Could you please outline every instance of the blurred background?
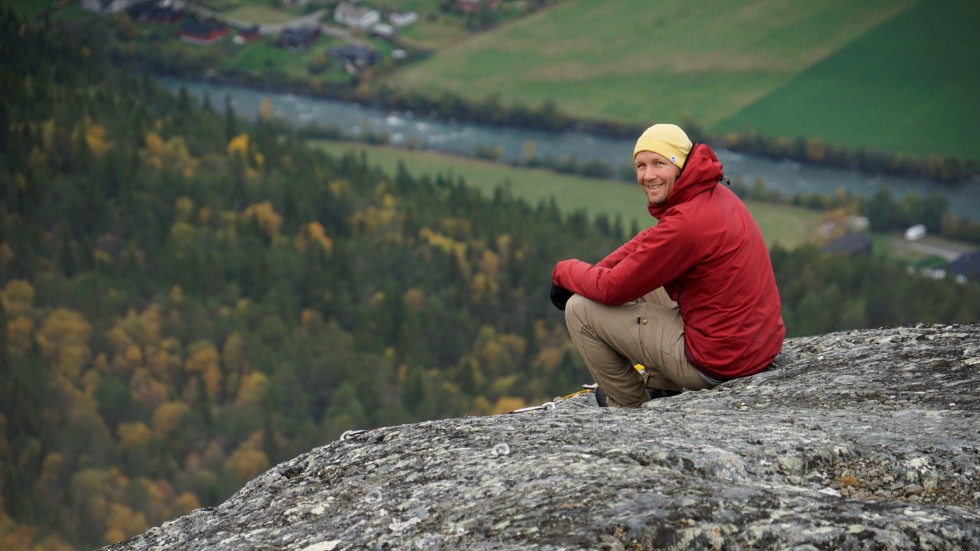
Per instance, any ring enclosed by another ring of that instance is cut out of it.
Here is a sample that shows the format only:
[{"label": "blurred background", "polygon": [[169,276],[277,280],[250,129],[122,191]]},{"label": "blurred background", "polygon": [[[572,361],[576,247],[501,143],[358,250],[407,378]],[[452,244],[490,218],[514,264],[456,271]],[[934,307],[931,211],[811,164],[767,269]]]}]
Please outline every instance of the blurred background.
[{"label": "blurred background", "polygon": [[980,109],[977,105],[980,5],[964,0],[779,1],[775,0],[367,0],[55,1],[0,0],[0,510],[0,549],[89,549],[120,541],[199,507],[217,505],[259,473],[351,430],[467,415],[491,415],[546,401],[591,382],[547,294],[553,263],[572,256],[593,262],[653,223],[635,187],[630,156],[636,136],[654,122],[674,122],[717,151],[733,188],[750,208],[770,247],[789,337],[894,325],[976,323],[980,317]]}]

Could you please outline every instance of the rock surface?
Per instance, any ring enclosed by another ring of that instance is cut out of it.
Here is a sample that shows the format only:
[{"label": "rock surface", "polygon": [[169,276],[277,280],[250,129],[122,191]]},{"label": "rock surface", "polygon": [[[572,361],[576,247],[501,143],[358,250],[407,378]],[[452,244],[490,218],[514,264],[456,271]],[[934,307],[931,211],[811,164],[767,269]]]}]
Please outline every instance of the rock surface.
[{"label": "rock surface", "polygon": [[980,549],[980,421],[980,324],[920,326],[846,332],[788,340],[773,367],[761,374],[711,389],[654,401],[639,410],[597,409],[591,394],[560,401],[551,409],[504,415],[450,419],[376,429],[347,436],[274,467],[252,481],[220,506],[196,510],[107,550],[188,549],[290,549],[310,551],[362,549]]}]

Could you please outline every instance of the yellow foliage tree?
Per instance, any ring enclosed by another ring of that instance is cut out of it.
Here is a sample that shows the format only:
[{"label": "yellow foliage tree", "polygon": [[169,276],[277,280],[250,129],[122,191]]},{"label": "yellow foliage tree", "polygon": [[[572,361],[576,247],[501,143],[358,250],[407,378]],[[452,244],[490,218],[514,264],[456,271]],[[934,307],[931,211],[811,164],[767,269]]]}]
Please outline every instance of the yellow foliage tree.
[{"label": "yellow foliage tree", "polygon": [[34,325],[32,320],[24,316],[18,316],[8,321],[7,326],[7,344],[8,350],[13,358],[22,357],[31,349],[33,341]]},{"label": "yellow foliage tree", "polygon": [[219,361],[219,355],[217,349],[210,341],[204,340],[199,340],[192,343],[188,348],[188,357],[184,365],[185,370],[192,373],[203,373],[213,366],[217,365]]},{"label": "yellow foliage tree", "polygon": [[148,165],[157,170],[165,168],[173,169],[182,172],[184,176],[189,178],[199,163],[197,159],[191,156],[187,145],[183,137],[175,136],[165,140],[154,132],[149,132],[145,139],[145,146],[141,151],[141,156]]},{"label": "yellow foliage tree", "polygon": [[233,155],[239,155],[243,159],[247,159],[251,143],[250,137],[247,133],[243,133],[234,137],[228,142],[227,149],[228,154]]},{"label": "yellow foliage tree", "polygon": [[273,108],[271,102],[268,98],[263,98],[260,103],[259,112],[260,121],[267,122],[271,121],[273,114]]},{"label": "yellow foliage tree", "polygon": [[181,352],[182,348],[179,340],[173,337],[168,337],[158,342],[155,346],[150,347],[147,357],[147,364],[153,377],[161,381],[169,381],[179,372],[182,365]]},{"label": "yellow foliage tree", "polygon": [[0,298],[7,316],[10,317],[29,314],[32,311],[35,293],[34,289],[28,281],[17,279],[9,282],[0,293]]},{"label": "yellow foliage tree", "polygon": [[185,364],[185,371],[199,375],[203,383],[208,397],[213,401],[218,400],[220,396],[223,377],[220,367],[219,354],[215,346],[210,341],[200,340],[189,345],[189,354]]},{"label": "yellow foliage tree", "polygon": [[17,523],[2,511],[0,511],[0,549],[8,549],[12,550],[21,549],[25,550],[34,548],[34,539],[37,529],[33,526],[21,524]]},{"label": "yellow foliage tree", "polygon": [[144,448],[151,442],[153,437],[151,431],[147,425],[141,421],[130,423],[121,423],[117,428],[118,446],[120,450],[126,452]]},{"label": "yellow foliage tree", "polygon": [[94,156],[101,157],[113,147],[113,144],[106,139],[107,130],[103,126],[96,124],[91,124],[86,127],[84,139],[87,146]]},{"label": "yellow foliage tree", "polygon": [[145,531],[148,527],[146,519],[143,513],[134,511],[127,506],[119,503],[112,503],[109,507],[109,512],[108,517],[105,522],[106,526],[106,530],[103,536],[104,543],[109,544],[116,543]]},{"label": "yellow foliage tree", "polygon": [[420,312],[424,305],[426,298],[426,294],[424,290],[417,288],[410,288],[403,294],[403,301],[406,307],[411,311],[415,313]]},{"label": "yellow foliage tree", "polygon": [[167,399],[169,392],[167,385],[155,378],[151,373],[149,369],[142,368],[136,370],[130,380],[129,385],[131,390],[141,403],[152,409],[158,409]]},{"label": "yellow foliage tree", "polygon": [[173,517],[184,515],[189,513],[195,509],[200,508],[201,504],[197,496],[191,492],[185,491],[176,497],[173,503],[170,516]]},{"label": "yellow foliage tree", "polygon": [[560,365],[563,355],[563,349],[556,347],[547,347],[540,350],[537,356],[532,363],[535,370],[545,374],[554,374]]},{"label": "yellow foliage tree", "polygon": [[43,355],[46,359],[51,370],[55,375],[63,377],[68,381],[77,382],[83,367],[91,359],[91,352],[89,348],[89,342],[92,332],[91,326],[80,313],[63,308],[58,308],[49,314],[42,322],[37,334],[37,340]]},{"label": "yellow foliage tree", "polygon": [[57,452],[50,452],[43,458],[41,471],[35,483],[35,490],[40,498],[56,501],[62,489],[67,482],[67,478],[69,474],[67,463],[63,455]]},{"label": "yellow foliage tree", "polygon": [[256,371],[248,374],[242,380],[235,402],[235,407],[255,406],[260,405],[267,391],[269,385],[269,381],[267,376],[260,372]]},{"label": "yellow foliage tree", "polygon": [[254,478],[269,468],[269,460],[265,453],[258,449],[262,436],[261,431],[253,434],[251,438],[241,443],[229,457],[225,463],[224,468],[232,472],[244,483]]},{"label": "yellow foliage tree", "polygon": [[304,225],[297,234],[294,241],[297,250],[306,251],[308,247],[311,243],[318,245],[325,253],[330,254],[333,249],[333,241],[326,233],[325,228],[318,222],[314,221]]},{"label": "yellow foliage tree", "polygon": [[242,214],[242,219],[247,222],[254,220],[270,239],[276,239],[279,235],[282,222],[282,217],[275,210],[271,202],[265,201],[260,203],[251,205],[245,209]]},{"label": "yellow foliage tree", "polygon": [[188,405],[181,402],[167,402],[160,405],[154,413],[152,422],[156,433],[160,438],[165,438],[171,434],[179,425],[185,416],[189,413],[190,409]]},{"label": "yellow foliage tree", "polygon": [[503,413],[526,407],[526,403],[521,397],[508,396],[504,396],[499,398],[493,407],[492,414]]}]

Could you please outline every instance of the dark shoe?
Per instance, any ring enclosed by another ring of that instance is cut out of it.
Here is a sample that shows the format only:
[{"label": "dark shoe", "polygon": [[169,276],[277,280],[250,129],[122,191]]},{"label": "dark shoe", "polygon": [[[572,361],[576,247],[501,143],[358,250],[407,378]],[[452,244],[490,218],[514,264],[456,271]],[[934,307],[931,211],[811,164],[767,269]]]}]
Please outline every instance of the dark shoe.
[{"label": "dark shoe", "polygon": [[677,395],[681,393],[681,391],[675,391],[660,389],[650,388],[646,388],[651,398],[652,399],[656,399],[669,397]]},{"label": "dark shoe", "polygon": [[607,398],[606,395],[600,388],[596,387],[595,392],[596,401],[599,407],[604,408],[608,406]]}]

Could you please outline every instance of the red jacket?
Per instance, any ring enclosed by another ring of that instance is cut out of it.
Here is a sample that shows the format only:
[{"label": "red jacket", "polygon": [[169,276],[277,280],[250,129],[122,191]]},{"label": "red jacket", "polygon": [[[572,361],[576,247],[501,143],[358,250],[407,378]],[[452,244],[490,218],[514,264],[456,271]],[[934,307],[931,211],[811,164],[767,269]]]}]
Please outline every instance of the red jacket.
[{"label": "red jacket", "polygon": [[785,333],[779,296],[769,255],[758,226],[740,199],[721,182],[723,168],[712,150],[705,144],[695,144],[665,203],[660,205],[648,205],[649,213],[659,220],[658,224],[643,231],[595,265],[574,259],[558,262],[553,271],[553,283],[602,304],[617,305],[632,301],[662,286],[679,305],[684,324],[687,360],[706,375],[723,380],[750,375],[765,369],[780,351]]}]

